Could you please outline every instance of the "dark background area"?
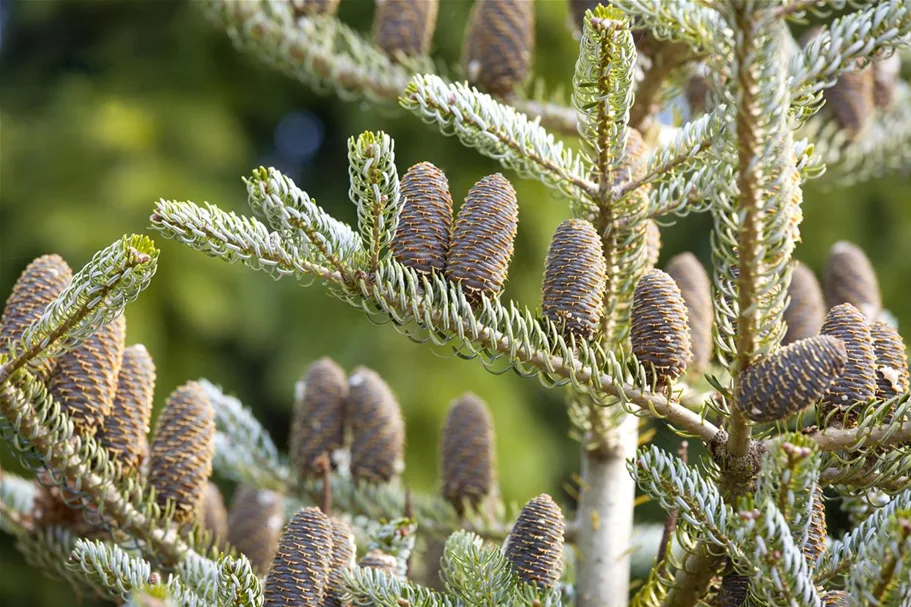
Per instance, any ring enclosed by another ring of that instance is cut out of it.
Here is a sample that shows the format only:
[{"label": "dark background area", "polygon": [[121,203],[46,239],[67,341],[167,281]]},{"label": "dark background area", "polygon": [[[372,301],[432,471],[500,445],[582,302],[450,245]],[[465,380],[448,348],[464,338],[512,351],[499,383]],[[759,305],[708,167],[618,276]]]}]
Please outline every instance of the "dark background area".
[{"label": "dark background area", "polygon": [[[146,232],[153,203],[159,198],[214,202],[226,209],[248,214],[242,177],[261,164],[281,168],[335,216],[354,222],[355,210],[347,197],[346,138],[367,129],[383,129],[395,138],[399,174],[418,161],[430,160],[446,171],[457,204],[476,180],[501,168],[413,117],[396,111],[319,96],[235,50],[224,33],[208,24],[193,2],[71,0],[5,0],[0,7],[0,300],[28,262],[38,255],[57,251],[77,270],[97,251],[127,232]],[[157,407],[182,382],[202,376],[222,385],[252,408],[280,446],[285,446],[294,382],[311,361],[328,354],[348,369],[365,364],[380,372],[399,396],[408,427],[406,484],[424,492],[436,489],[437,437],[449,402],[468,388],[489,402],[498,430],[499,481],[504,498],[520,503],[545,490],[569,501],[562,488],[578,469],[577,444],[570,440],[561,394],[510,374],[494,377],[476,363],[453,358],[447,351],[409,342],[389,327],[376,327],[361,313],[329,297],[319,285],[306,289],[206,257],[152,234],[162,251],[158,273],[147,291],[127,310],[128,343],[145,343],[158,365]],[[863,245],[879,271],[886,303],[902,325],[911,322],[906,282],[911,274],[911,187],[905,174],[854,187],[825,191],[813,184],[805,192],[803,239],[796,256],[818,271],[832,242],[846,238]],[[537,184],[506,174],[517,186],[520,202],[520,229],[506,295],[532,307],[539,305],[540,278],[550,233],[569,213],[568,205]],[[569,89],[577,46],[567,27],[563,0],[538,1],[536,74],[552,88]],[[62,605],[73,603],[72,592],[24,565],[8,536],[0,536],[0,595],[6,605]],[[662,263],[678,251],[691,250],[708,264],[710,222],[706,216],[689,218],[663,229]],[[443,1],[435,37],[435,56],[452,65],[457,61],[469,2]],[[343,0],[340,18],[362,31],[368,31],[374,5],[368,0]],[[6,448],[1,449],[0,466],[17,469]],[[644,507],[640,518],[658,517],[656,509]],[[676,442],[660,435],[669,448]]]}]

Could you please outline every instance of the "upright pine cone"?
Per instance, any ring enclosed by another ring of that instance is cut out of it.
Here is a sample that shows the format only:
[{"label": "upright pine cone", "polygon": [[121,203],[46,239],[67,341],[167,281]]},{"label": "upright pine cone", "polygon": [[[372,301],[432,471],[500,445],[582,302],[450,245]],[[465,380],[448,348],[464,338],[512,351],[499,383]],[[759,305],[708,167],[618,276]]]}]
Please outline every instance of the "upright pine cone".
[{"label": "upright pine cone", "polygon": [[330,557],[332,550],[332,531],[330,519],[317,508],[309,507],[298,511],[288,524],[280,540],[264,589],[264,607],[298,606],[303,607],[323,607],[330,568]]},{"label": "upright pine cone", "polygon": [[398,563],[395,557],[376,549],[367,552],[357,564],[358,567],[365,568],[377,569],[389,575],[396,576],[398,573]]},{"label": "upright pine cone", "polygon": [[646,225],[647,231],[646,235],[647,257],[647,269],[652,269],[656,266],[659,260],[662,243],[660,227],[656,221],[650,219],[646,221]]},{"label": "upright pine cone", "polygon": [[326,14],[330,15],[336,13],[340,0],[288,0],[296,17],[306,17]]},{"label": "upright pine cone", "polygon": [[872,68],[874,83],[874,89],[873,94],[875,106],[879,108],[887,108],[891,106],[894,100],[896,86],[900,77],[901,63],[898,53],[894,53],[886,58],[873,63]]},{"label": "upright pine cone", "polygon": [[326,597],[323,607],[342,607],[346,604],[342,601],[345,590],[343,584],[345,573],[353,567],[355,555],[355,541],[351,531],[346,523],[337,519],[331,519],[332,543],[332,550],[330,560],[330,571],[326,593]]},{"label": "upright pine cone", "polygon": [[440,460],[443,497],[461,513],[466,501],[476,508],[493,491],[496,480],[495,457],[495,438],[491,416],[485,403],[473,393],[467,393],[451,404],[442,433]]},{"label": "upright pine cone", "polygon": [[[838,305],[829,310],[821,330],[821,335],[830,335],[839,339],[844,343],[848,356],[843,372],[830,386],[822,402],[818,413],[821,425],[826,423],[829,415],[833,410],[845,410],[859,402],[871,400],[875,397],[876,387],[876,359],[871,330],[864,317],[857,308],[848,303]],[[835,420],[845,422],[849,420]]]},{"label": "upright pine cone", "polygon": [[740,607],[744,605],[748,595],[750,586],[750,577],[734,573],[729,573],[723,576],[718,594],[717,607]]},{"label": "upright pine cone", "polygon": [[877,277],[872,265],[863,250],[850,242],[840,241],[831,247],[824,274],[824,284],[826,305],[830,308],[843,303],[849,303],[856,307],[870,320],[875,320],[880,310],[882,303],[880,289]]},{"label": "upright pine cone", "polygon": [[[481,293],[493,297],[501,291],[507,278],[509,262],[512,256],[518,221],[518,205],[515,190],[506,178],[498,173],[483,178],[470,189],[456,219],[451,246],[447,257],[446,276],[451,281],[460,282],[469,300],[477,301]],[[482,4],[491,0],[481,0]]]},{"label": "upright pine cone", "polygon": [[300,477],[305,479],[321,475],[321,469],[317,463],[318,458],[324,454],[330,457],[344,446],[345,414],[345,403],[348,393],[348,383],[345,371],[327,356],[310,365],[303,383],[298,385],[303,391],[296,396],[289,446],[290,456]]},{"label": "upright pine cone", "polygon": [[450,245],[452,229],[452,199],[445,174],[431,163],[423,162],[410,167],[402,178],[400,188],[403,204],[395,237],[392,243],[392,249],[395,259],[404,265],[422,273],[434,271],[443,272]]},{"label": "upright pine cone", "polygon": [[467,79],[481,89],[495,96],[507,96],[525,81],[530,71],[535,41],[534,37],[535,19],[533,0],[476,0],[470,15],[462,50],[462,66]]},{"label": "upright pine cone", "polygon": [[825,317],[826,310],[821,289],[813,271],[803,263],[798,262],[794,267],[788,292],[790,301],[783,316],[787,326],[787,332],[781,344],[786,345],[818,334]]},{"label": "upright pine cone", "polygon": [[827,527],[826,518],[826,511],[823,492],[821,487],[817,484],[812,501],[812,511],[811,518],[808,530],[808,538],[807,542],[803,547],[803,553],[807,561],[811,568],[815,567],[815,563],[826,550]]},{"label": "upright pine cone", "polygon": [[400,52],[409,57],[427,56],[429,50],[437,17],[439,0],[376,0],[376,8],[373,25],[373,34],[376,45],[394,60]]},{"label": "upright pine cone", "polygon": [[235,491],[228,515],[228,527],[227,538],[229,543],[248,558],[254,570],[260,574],[265,574],[276,552],[283,525],[285,512],[284,499],[281,494],[244,484],[240,484]]},{"label": "upright pine cone", "polygon": [[104,325],[73,348],[57,357],[57,364],[49,379],[48,386],[49,392],[60,404],[62,409],[69,417],[77,434],[87,437],[94,436],[111,413],[118,385],[118,377],[125,347],[125,317],[121,315]]},{"label": "upright pine cone", "polygon": [[569,219],[560,224],[554,233],[547,256],[542,291],[542,314],[557,326],[568,339],[571,335],[581,340],[591,340],[599,328],[603,314],[603,297],[606,281],[606,264],[603,253],[601,238],[591,223],[582,219]]},{"label": "upright pine cone", "polygon": [[214,540],[221,541],[227,538],[228,522],[228,516],[224,501],[221,492],[216,484],[210,481],[206,485],[198,509],[199,521],[204,529],[209,532]]},{"label": "upright pine cone", "polygon": [[120,369],[117,380],[117,388],[111,412],[104,420],[99,437],[100,445],[107,450],[111,458],[119,462],[126,474],[136,471],[147,456],[149,447],[147,438],[152,410],[156,375],[155,365],[145,346],[138,344],[129,347],[124,350]]},{"label": "upright pine cone", "polygon": [[350,375],[347,413],[352,425],[351,474],[356,479],[377,483],[388,482],[403,470],[405,428],[398,402],[388,386],[376,372],[365,367],[359,367]]},{"label": "upright pine cone", "polygon": [[522,582],[535,584],[541,587],[553,588],[561,578],[564,537],[564,521],[562,511],[549,495],[541,494],[528,502],[521,511],[506,541],[504,550],[506,558],[510,561]]},{"label": "upright pine cone", "polygon": [[[47,306],[56,299],[69,284],[72,278],[72,271],[62,257],[54,254],[38,257],[29,264],[18,278],[8,298],[0,320],[0,353],[8,352],[10,343],[20,340],[28,327],[42,316]],[[54,365],[54,360],[45,360],[34,368],[41,379],[46,379]]]},{"label": "upright pine cone", "polygon": [[829,335],[810,337],[791,344],[751,365],[743,372],[740,384],[738,407],[748,418],[758,422],[768,422],[786,419],[820,400],[834,384],[844,370],[849,356],[846,346],[841,340]]},{"label": "upright pine cone", "polygon": [[673,257],[665,267],[665,271],[676,283],[685,302],[693,352],[692,367],[697,372],[703,372],[710,363],[713,352],[713,340],[712,336],[713,314],[711,282],[703,266],[691,252],[685,252]]},{"label": "upright pine cone", "polygon": [[685,301],[678,286],[670,276],[660,270],[654,269],[643,276],[635,287],[631,316],[630,335],[632,350],[638,360],[645,368],[647,379],[658,386],[669,386],[685,373],[687,366],[692,359],[691,340]]},{"label": "upright pine cone", "polygon": [[876,397],[883,400],[893,398],[909,391],[909,368],[905,345],[901,336],[895,328],[883,322],[876,322],[871,327],[871,332],[876,360]]},{"label": "upright pine cone", "polygon": [[164,508],[169,500],[174,503],[174,522],[185,523],[195,519],[196,512],[212,470],[215,431],[214,412],[203,388],[197,382],[188,382],[174,391],[167,399],[165,407],[158,420],[149,458],[149,484],[156,489],[156,497],[159,505]]},{"label": "upright pine cone", "polygon": [[835,85],[823,91],[827,106],[833,117],[843,131],[853,138],[861,135],[872,119],[874,112],[874,77],[873,70],[869,67],[852,72],[843,73],[836,81]]}]

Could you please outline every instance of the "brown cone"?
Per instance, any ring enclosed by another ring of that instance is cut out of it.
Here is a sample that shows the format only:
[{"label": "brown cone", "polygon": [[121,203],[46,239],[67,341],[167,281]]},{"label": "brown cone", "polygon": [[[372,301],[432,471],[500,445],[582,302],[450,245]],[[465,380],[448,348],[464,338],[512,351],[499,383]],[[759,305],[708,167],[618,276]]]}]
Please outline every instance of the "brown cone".
[{"label": "brown cone", "polygon": [[820,597],[823,607],[854,607],[857,603],[843,590],[834,590],[823,593]]},{"label": "brown cone", "polygon": [[322,468],[319,464],[319,457],[325,454],[331,458],[333,454],[344,446],[345,416],[345,400],[348,394],[348,382],[344,370],[330,358],[325,357],[310,365],[303,383],[303,393],[296,396],[289,447],[290,456],[300,478],[305,479],[320,476]]},{"label": "brown cone", "polygon": [[787,345],[818,334],[824,320],[826,310],[821,289],[813,271],[803,263],[797,262],[794,267],[788,293],[790,300],[783,317],[787,325],[787,332],[781,344]]},{"label": "brown cone", "polygon": [[901,62],[898,53],[894,53],[886,58],[875,62],[872,66],[874,85],[873,97],[876,108],[889,108],[894,102],[896,86],[900,78]]},{"label": "brown cone", "polygon": [[399,53],[412,57],[424,56],[428,54],[437,17],[439,0],[376,0],[376,9],[374,15],[373,34],[376,45],[380,48],[391,58],[395,59]]},{"label": "brown cone", "polygon": [[174,522],[185,523],[194,520],[212,469],[215,431],[214,412],[203,388],[197,382],[188,382],[174,391],[167,399],[165,407],[158,420],[149,458],[149,484],[156,489],[156,500],[163,509],[170,499],[174,505]]},{"label": "brown cone", "polygon": [[296,17],[308,17],[317,15],[334,14],[337,10],[340,0],[288,0]]},{"label": "brown cone", "polygon": [[557,326],[567,338],[573,336],[581,340],[591,340],[599,328],[603,314],[603,297],[606,281],[606,264],[603,253],[601,239],[590,222],[580,219],[569,219],[559,225],[553,236],[547,256],[542,291],[542,314]]},{"label": "brown cone", "polygon": [[49,392],[60,404],[62,409],[73,423],[75,431],[79,436],[92,437],[101,428],[106,418],[111,415],[118,384],[118,375],[122,362],[126,329],[125,316],[121,315],[104,325],[73,348],[58,357],[56,366],[48,381]]},{"label": "brown cone", "polygon": [[817,484],[812,503],[812,513],[808,531],[808,538],[807,542],[803,547],[803,553],[812,570],[821,555],[826,551],[827,526],[826,519],[826,510],[822,488]]},{"label": "brown cone", "polygon": [[631,314],[630,338],[633,352],[645,369],[647,379],[660,387],[670,385],[685,373],[687,366],[692,358],[692,353],[686,306],[679,288],[671,276],[655,268],[641,278],[635,289]]},{"label": "brown cone", "polygon": [[719,607],[741,607],[745,602],[748,594],[750,585],[750,577],[733,573],[729,573],[723,577],[719,591],[717,603]]},{"label": "brown cone", "polygon": [[821,399],[836,381],[845,368],[849,356],[845,344],[835,337],[825,335],[808,338],[790,345],[748,367],[741,377],[738,407],[752,421],[765,422],[784,420],[810,406]]},{"label": "brown cone", "polygon": [[872,265],[863,250],[851,243],[841,240],[831,247],[824,274],[824,284],[826,304],[828,308],[844,303],[852,304],[864,314],[868,320],[875,320],[882,306],[881,294],[877,277]]},{"label": "brown cone", "polygon": [[[821,329],[821,335],[830,335],[839,339],[844,343],[848,356],[843,372],[829,387],[818,411],[820,424],[826,424],[830,413],[835,410],[843,411],[860,402],[869,401],[875,397],[876,383],[876,359],[870,327],[859,310],[850,304],[842,304],[832,308],[828,313]],[[850,422],[840,417],[830,421]]]},{"label": "brown cone", "polygon": [[99,432],[100,445],[107,450],[110,457],[121,464],[124,474],[131,474],[139,469],[140,465],[147,456],[149,447],[147,438],[152,410],[156,375],[155,365],[145,346],[139,344],[125,348],[118,377],[117,389],[113,403],[111,414],[106,417],[103,426]]},{"label": "brown cone", "polygon": [[553,588],[559,580],[562,572],[562,567],[564,536],[564,521],[562,511],[549,495],[542,494],[528,502],[519,515],[507,539],[504,551],[506,557],[512,564],[521,581],[535,584],[542,587]]},{"label": "brown cone", "polygon": [[469,82],[495,96],[507,96],[525,81],[531,69],[535,41],[534,36],[535,21],[534,4],[532,0],[476,0],[471,12],[462,47],[462,68]]},{"label": "brown cone", "polygon": [[299,510],[290,521],[281,537],[264,589],[264,607],[321,607],[324,603],[330,568],[330,558],[332,547],[332,531],[330,521],[319,509],[311,507]]},{"label": "brown cone", "polygon": [[347,413],[352,425],[351,474],[356,479],[374,483],[388,482],[400,473],[403,467],[405,428],[398,402],[388,386],[376,372],[365,367],[359,367],[353,371],[349,379],[349,394],[347,402]]},{"label": "brown cone", "polygon": [[395,260],[423,274],[433,271],[443,272],[447,255],[449,251],[452,228],[452,199],[445,174],[431,163],[423,162],[410,167],[402,178],[400,188],[403,204],[395,237],[392,243],[392,249]]},{"label": "brown cone", "polygon": [[493,491],[496,480],[495,459],[495,438],[491,416],[486,404],[474,394],[468,393],[455,400],[450,408],[442,433],[440,461],[443,497],[461,513],[466,502],[475,508]]},{"label": "brown cone", "polygon": [[656,221],[650,219],[646,221],[647,234],[646,238],[647,254],[647,269],[650,270],[656,267],[659,260],[662,244],[660,227]]},{"label": "brown cone", "polygon": [[358,567],[365,568],[377,569],[389,575],[397,575],[398,571],[398,565],[397,561],[394,557],[379,550],[371,550],[365,554],[357,564]]},{"label": "brown cone", "polygon": [[907,393],[909,389],[909,368],[905,345],[901,336],[895,328],[883,322],[876,322],[871,327],[871,332],[876,360],[876,398],[886,400]]},{"label": "brown cone", "polygon": [[686,252],[673,257],[665,267],[665,272],[675,281],[679,288],[687,309],[688,324],[690,331],[693,354],[692,366],[694,371],[701,372],[708,368],[713,354],[713,340],[712,336],[713,314],[711,285],[710,280],[703,266],[692,253]]},{"label": "brown cone", "polygon": [[874,113],[874,74],[870,66],[856,71],[843,73],[831,88],[825,89],[823,93],[827,108],[841,128],[851,137],[855,138],[862,134],[871,121]]},{"label": "brown cone", "polygon": [[[72,271],[60,255],[44,255],[33,260],[25,269],[17,280],[8,298],[0,320],[0,353],[9,352],[9,343],[19,341],[28,327],[42,316],[47,306],[56,299],[69,284],[72,278]],[[33,368],[41,379],[46,379],[54,365],[54,360],[45,360]]]},{"label": "brown cone", "polygon": [[494,297],[502,290],[507,278],[508,270],[513,251],[518,221],[518,204],[515,190],[506,178],[498,173],[483,178],[470,189],[456,219],[451,246],[447,260],[446,275],[450,281],[459,282],[469,300],[476,300],[482,294]]},{"label": "brown cone", "polygon": [[266,573],[275,554],[284,524],[285,506],[282,494],[242,484],[235,490],[228,516],[228,526],[227,537],[229,544],[247,557],[255,571],[261,575]]},{"label": "brown cone", "polygon": [[212,538],[216,543],[227,538],[228,521],[227,512],[221,492],[216,484],[210,481],[206,486],[198,510],[200,522],[202,527],[211,534]]},{"label": "brown cone", "polygon": [[325,600],[323,607],[343,607],[344,603],[342,599],[345,593],[343,584],[345,573],[354,566],[355,550],[355,541],[351,531],[346,523],[337,519],[331,519],[332,539],[332,550],[330,560],[330,571]]}]

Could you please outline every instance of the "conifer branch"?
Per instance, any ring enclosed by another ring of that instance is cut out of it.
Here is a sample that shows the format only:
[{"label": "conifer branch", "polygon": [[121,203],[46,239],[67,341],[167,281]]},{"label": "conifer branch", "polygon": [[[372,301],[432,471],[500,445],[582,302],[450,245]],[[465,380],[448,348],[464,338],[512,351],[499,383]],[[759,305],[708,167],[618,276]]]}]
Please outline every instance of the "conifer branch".
[{"label": "conifer branch", "polygon": [[681,0],[614,0],[611,4],[625,13],[636,22],[638,28],[646,29],[654,34],[658,39],[684,42],[699,54],[718,54],[717,61],[722,62],[732,52],[728,42],[733,36],[733,31],[718,12],[698,3]]},{"label": "conifer branch", "polygon": [[401,204],[399,193],[399,180],[395,164],[394,143],[390,137],[383,132],[373,133],[366,132],[356,138],[349,139],[349,165],[350,187],[349,196],[357,207],[360,232],[369,259],[368,268],[375,273],[381,259],[381,255],[389,246],[396,232]]}]

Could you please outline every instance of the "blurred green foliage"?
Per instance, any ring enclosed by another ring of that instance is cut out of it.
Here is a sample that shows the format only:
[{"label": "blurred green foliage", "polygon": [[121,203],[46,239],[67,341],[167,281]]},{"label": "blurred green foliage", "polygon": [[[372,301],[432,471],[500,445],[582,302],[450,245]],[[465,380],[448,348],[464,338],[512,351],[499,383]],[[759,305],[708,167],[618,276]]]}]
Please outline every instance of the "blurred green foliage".
[{"label": "blurred green foliage", "polygon": [[[190,2],[101,2],[94,0],[21,0],[3,5],[6,19],[0,50],[0,290],[4,297],[25,265],[40,253],[59,252],[78,270],[94,252],[126,232],[145,232],[152,203],[160,197],[212,202],[246,214],[243,176],[262,163],[279,167],[335,215],[353,222],[356,213],[347,198],[346,139],[365,129],[383,129],[396,139],[400,174],[417,161],[430,160],[447,171],[455,201],[461,199],[475,180],[500,168],[408,115],[320,96],[235,51],[225,35],[210,26]],[[157,405],[183,381],[204,376],[241,397],[284,447],[294,384],[309,362],[328,354],[349,369],[362,364],[380,371],[399,396],[408,425],[407,485],[428,492],[436,489],[437,437],[449,402],[465,390],[473,390],[490,404],[497,427],[501,493],[519,503],[544,490],[559,495],[578,467],[578,446],[570,440],[561,395],[511,374],[492,375],[476,362],[455,358],[447,351],[409,342],[389,327],[375,327],[364,315],[328,297],[319,286],[307,289],[204,257],[176,243],[157,239],[162,251],[159,271],[149,290],[128,309],[128,342],[145,344],[158,363]],[[834,240],[850,239],[865,247],[880,273],[885,300],[902,324],[911,324],[911,308],[906,281],[911,274],[911,186],[903,175],[845,190],[806,190],[802,244],[797,256],[818,270]],[[569,215],[568,206],[536,184],[511,176],[520,197],[520,231],[506,296],[537,307],[543,260],[552,230]],[[538,1],[536,73],[552,88],[569,89],[577,45],[568,28],[563,0]],[[72,603],[71,592],[26,567],[6,536],[0,536],[0,595],[6,605],[59,605]],[[684,249],[709,262],[708,217],[694,217],[665,228],[662,261]],[[442,3],[435,40],[439,58],[456,64],[469,1]],[[276,144],[277,127],[295,111],[318,137],[316,153],[302,161],[282,154]],[[362,31],[368,30],[373,8],[369,0],[344,0],[339,16]],[[14,465],[5,449],[0,455],[2,466]],[[658,511],[645,506],[643,516],[658,516]]]}]

